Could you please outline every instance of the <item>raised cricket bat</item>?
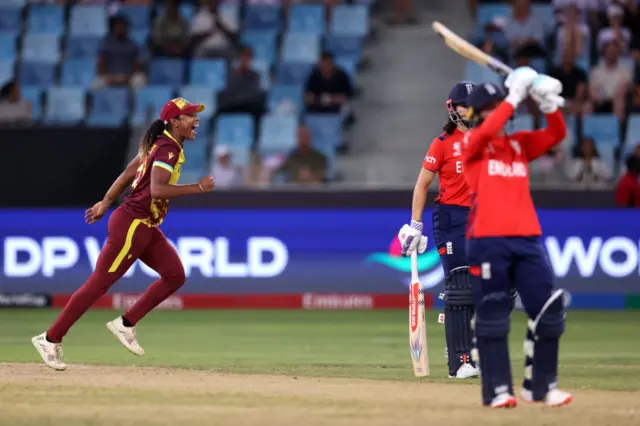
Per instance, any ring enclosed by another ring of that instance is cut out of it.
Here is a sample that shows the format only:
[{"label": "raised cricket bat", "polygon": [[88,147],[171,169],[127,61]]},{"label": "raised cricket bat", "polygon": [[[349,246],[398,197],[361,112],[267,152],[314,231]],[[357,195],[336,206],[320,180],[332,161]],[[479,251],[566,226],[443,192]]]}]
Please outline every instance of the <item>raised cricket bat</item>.
[{"label": "raised cricket bat", "polygon": [[414,374],[417,377],[422,377],[429,376],[429,366],[427,341],[424,299],[424,293],[422,284],[419,279],[417,256],[417,251],[414,251],[411,256],[411,283],[409,287],[409,326],[410,350]]},{"label": "raised cricket bat", "polygon": [[[505,77],[514,70],[497,59],[485,53],[462,38],[437,21],[433,21],[432,26],[433,30],[444,39],[446,45],[458,54],[491,70]],[[565,99],[557,95],[552,95],[553,101],[561,107],[565,105]]]}]

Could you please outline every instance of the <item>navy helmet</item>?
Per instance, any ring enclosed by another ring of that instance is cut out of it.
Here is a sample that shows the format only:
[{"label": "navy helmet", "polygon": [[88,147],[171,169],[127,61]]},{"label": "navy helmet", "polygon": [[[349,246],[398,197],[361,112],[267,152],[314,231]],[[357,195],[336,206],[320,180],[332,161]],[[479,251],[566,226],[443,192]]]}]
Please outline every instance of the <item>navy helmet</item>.
[{"label": "navy helmet", "polygon": [[456,111],[456,107],[459,106],[468,107],[468,99],[475,89],[475,85],[472,83],[467,81],[463,81],[456,84],[451,90],[446,104],[448,113],[451,121],[455,123],[458,126],[465,128],[469,128],[469,123]]},{"label": "navy helmet", "polygon": [[475,89],[466,102],[469,109],[467,119],[475,126],[479,124],[482,121],[479,115],[481,111],[500,102],[505,98],[506,94],[502,87],[493,83],[484,83],[475,86]]}]

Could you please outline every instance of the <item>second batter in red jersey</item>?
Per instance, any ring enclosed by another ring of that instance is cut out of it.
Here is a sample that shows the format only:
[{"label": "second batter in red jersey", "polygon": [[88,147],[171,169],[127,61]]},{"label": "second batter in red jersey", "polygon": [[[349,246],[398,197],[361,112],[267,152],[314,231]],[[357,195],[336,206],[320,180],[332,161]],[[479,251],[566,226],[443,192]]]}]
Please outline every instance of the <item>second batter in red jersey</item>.
[{"label": "second batter in red jersey", "polygon": [[546,115],[548,128],[534,131],[523,131],[508,135],[500,133],[514,112],[513,105],[503,101],[484,121],[479,127],[465,134],[463,149],[465,165],[465,177],[473,196],[473,204],[469,217],[468,238],[520,236],[541,236],[541,230],[530,192],[528,170],[528,163],[541,156],[564,138],[566,134],[566,127],[562,113],[558,111]]},{"label": "second batter in red jersey", "polygon": [[462,146],[464,133],[456,129],[452,135],[443,134],[433,140],[423,161],[423,168],[438,174],[440,183],[439,188],[439,192],[435,200],[437,204],[455,205],[471,207],[471,197],[469,189],[463,175],[463,165]]}]

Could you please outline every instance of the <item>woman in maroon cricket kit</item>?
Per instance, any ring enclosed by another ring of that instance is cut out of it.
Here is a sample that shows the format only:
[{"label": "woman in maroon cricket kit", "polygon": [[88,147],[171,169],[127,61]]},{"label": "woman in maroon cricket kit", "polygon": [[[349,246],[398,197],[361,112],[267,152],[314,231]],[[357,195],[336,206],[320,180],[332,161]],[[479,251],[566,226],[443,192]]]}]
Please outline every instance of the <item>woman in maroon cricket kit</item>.
[{"label": "woman in maroon cricket kit", "polygon": [[66,365],[61,361],[61,341],[75,322],[139,259],[157,272],[161,277],[151,284],[139,300],[123,315],[108,323],[107,328],[129,351],[140,356],[144,355],[144,351],[137,342],[135,325],[150,311],[180,288],[185,283],[185,273],[180,258],[159,227],[168,211],[169,200],[181,196],[212,191],[214,184],[212,176],[202,178],[197,184],[177,185],[184,159],[183,141],[195,139],[199,120],[196,114],[204,110],[204,105],[191,103],[179,97],[166,103],[160,112],[160,118],[152,123],[141,140],[139,153],[116,180],[102,200],[86,211],[85,220],[90,225],[101,219],[127,186],[131,185],[131,191],[123,203],[111,214],[108,225],[108,239],[98,258],[94,272],[79,290],[75,292],[57,319],[47,331],[32,338],[32,342],[48,367],[58,370],[66,370]]}]

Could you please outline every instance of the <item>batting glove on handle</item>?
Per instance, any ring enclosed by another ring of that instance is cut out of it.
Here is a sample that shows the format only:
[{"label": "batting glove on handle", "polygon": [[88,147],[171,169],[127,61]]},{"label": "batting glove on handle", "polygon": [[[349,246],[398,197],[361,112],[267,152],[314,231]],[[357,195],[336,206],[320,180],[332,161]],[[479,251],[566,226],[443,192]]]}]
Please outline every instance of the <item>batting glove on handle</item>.
[{"label": "batting glove on handle", "polygon": [[504,84],[508,90],[508,94],[505,99],[505,101],[511,104],[515,110],[519,105],[529,94],[529,89],[533,82],[538,76],[537,72],[531,68],[526,66],[517,68],[507,76]]},{"label": "batting glove on handle", "polygon": [[404,225],[399,232],[398,237],[401,244],[401,253],[405,256],[410,256],[413,252],[417,250],[419,254],[423,253],[426,249],[427,243],[426,237],[422,236],[423,224],[420,222],[412,220],[409,225]]},{"label": "batting glove on handle", "polygon": [[547,75],[538,75],[529,88],[529,94],[537,103],[541,112],[545,114],[555,113],[560,105],[557,101],[557,99],[563,99],[558,96],[562,93],[563,86],[560,81]]}]

